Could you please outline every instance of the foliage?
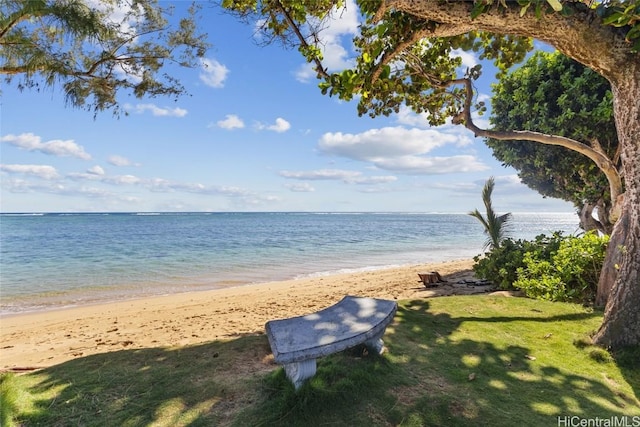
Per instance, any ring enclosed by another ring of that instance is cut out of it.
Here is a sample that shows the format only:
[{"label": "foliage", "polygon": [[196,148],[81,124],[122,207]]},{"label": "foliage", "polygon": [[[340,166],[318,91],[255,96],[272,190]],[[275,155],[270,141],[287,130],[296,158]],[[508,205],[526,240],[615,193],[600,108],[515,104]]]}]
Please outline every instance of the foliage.
[{"label": "foliage", "polygon": [[558,249],[550,258],[541,257],[539,253],[531,252],[525,252],[523,259],[524,266],[518,268],[518,279],[513,283],[514,287],[521,289],[530,297],[555,301],[578,302],[588,304],[593,303],[595,299],[599,274],[603,263],[606,247],[609,240],[608,236],[599,237],[595,232],[589,232],[580,237],[571,236],[562,240]]},{"label": "foliage", "polygon": [[635,52],[640,52],[640,3],[632,1],[619,0],[615,1],[601,2],[597,5],[596,10],[599,16],[603,18],[603,24],[625,29],[625,40],[631,43]]},{"label": "foliage", "polygon": [[17,80],[18,89],[52,87],[60,81],[69,105],[99,111],[111,109],[117,114],[120,110],[116,95],[120,92],[127,92],[137,97],[180,96],[186,90],[177,79],[168,74],[171,66],[195,67],[208,48],[203,35],[196,32],[196,7],[191,8],[188,15],[174,24],[170,24],[171,10],[160,6],[157,0],[97,0],[91,4],[83,0],[3,0],[0,19],[0,72],[8,83]]},{"label": "foliage", "polygon": [[505,239],[500,246],[483,255],[474,257],[475,264],[473,266],[474,273],[478,278],[489,280],[502,289],[513,289],[513,284],[518,278],[518,270],[525,267],[524,259],[527,254],[534,254],[539,259],[551,259],[552,255],[559,249],[561,243],[564,238],[561,232],[554,232],[551,237],[543,234],[536,236],[533,241],[521,240]]},{"label": "foliage", "polygon": [[[602,150],[617,164],[618,140],[613,116],[612,97],[609,83],[594,71],[557,52],[549,53],[539,51],[535,53],[524,65],[501,78],[493,87],[491,122],[494,130],[524,129],[567,137],[590,144],[594,148]],[[571,202],[580,210],[587,204],[605,206],[611,206],[611,201],[607,179],[595,163],[583,155],[559,146],[546,146],[530,141],[499,140],[488,138],[486,142],[497,159],[518,170],[521,181],[544,196],[558,198]],[[599,216],[602,223],[607,217],[606,213]]]},{"label": "foliage", "polygon": [[488,236],[484,246],[483,250],[495,248],[499,248],[501,243],[507,236],[508,229],[511,213],[499,215],[494,211],[491,198],[495,183],[494,177],[490,177],[486,182],[483,188],[482,194],[482,198],[486,211],[486,218],[476,209],[468,214],[477,218],[484,228],[484,233]]},{"label": "foliage", "polygon": [[23,427],[75,425],[92,426],[245,426],[386,425],[471,426],[556,425],[559,414],[596,414],[601,417],[639,416],[637,351],[621,359],[615,356],[599,363],[590,356],[593,346],[577,347],[573,343],[588,335],[601,322],[602,313],[574,304],[480,295],[399,301],[398,313],[383,337],[388,350],[382,357],[350,351],[319,358],[317,374],[296,393],[280,367],[272,362],[266,335],[245,336],[226,341],[213,341],[189,347],[121,349],[107,353],[74,358],[64,363],[15,377],[14,387],[23,391],[24,406],[31,409],[20,413],[16,421]]},{"label": "foliage", "polygon": [[[359,1],[360,10],[367,20],[360,27],[360,35],[353,40],[359,54],[355,68],[329,73],[322,63],[320,31],[324,26],[319,22],[335,14],[344,5],[343,1],[320,1],[284,0],[275,2],[264,0],[224,0],[223,6],[245,17],[254,14],[269,39],[280,38],[291,44],[297,44],[302,54],[316,65],[322,93],[348,100],[359,94],[358,113],[374,116],[396,113],[404,103],[417,113],[428,112],[428,122],[433,125],[442,124],[450,117],[457,117],[464,107],[464,91],[454,86],[460,83],[457,69],[461,64],[461,58],[451,53],[457,49],[478,52],[481,59],[492,60],[499,69],[504,71],[512,65],[521,62],[533,47],[531,38],[514,35],[502,35],[480,31],[469,31],[464,34],[453,33],[445,37],[429,36],[437,33],[439,23],[390,8],[383,16],[378,15],[383,3],[379,0]],[[537,19],[542,19],[545,14],[560,13],[567,16],[588,11],[589,7],[578,2],[562,2],[554,0],[521,0],[516,4],[502,0],[475,1],[469,11],[472,19],[496,9],[518,8],[522,19],[533,19],[524,15],[533,10]],[[590,13],[611,16],[605,20],[606,25],[620,27],[631,40],[640,25],[635,12],[640,6],[639,2],[609,1],[596,4]],[[474,67],[463,77],[475,80],[480,76],[480,67]],[[476,102],[475,106],[480,112],[484,110],[483,102]]]}]

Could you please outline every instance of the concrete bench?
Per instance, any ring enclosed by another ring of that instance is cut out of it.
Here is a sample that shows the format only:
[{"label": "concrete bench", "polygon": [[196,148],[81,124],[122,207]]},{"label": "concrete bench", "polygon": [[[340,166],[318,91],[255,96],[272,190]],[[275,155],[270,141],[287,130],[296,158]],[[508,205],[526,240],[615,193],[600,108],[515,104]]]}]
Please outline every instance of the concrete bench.
[{"label": "concrete bench", "polygon": [[396,301],[351,296],[347,296],[334,305],[315,313],[297,317],[270,321],[266,323],[265,328],[275,361],[283,366],[287,377],[297,389],[309,378],[316,374],[316,358],[342,351],[363,343],[371,350],[381,354],[384,347],[382,337],[387,326],[393,318],[397,309]]}]

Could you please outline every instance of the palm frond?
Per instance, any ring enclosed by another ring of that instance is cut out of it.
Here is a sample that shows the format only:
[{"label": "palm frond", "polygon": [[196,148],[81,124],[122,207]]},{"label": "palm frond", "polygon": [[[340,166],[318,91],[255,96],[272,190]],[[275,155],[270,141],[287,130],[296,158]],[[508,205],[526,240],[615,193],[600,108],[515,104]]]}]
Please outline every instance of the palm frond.
[{"label": "palm frond", "polygon": [[510,221],[512,217],[511,213],[499,215],[493,210],[491,197],[495,184],[495,177],[490,177],[486,182],[483,188],[482,195],[483,202],[486,210],[486,216],[484,216],[476,209],[468,213],[471,216],[477,218],[484,228],[484,232],[487,236],[483,249],[485,250],[499,247],[501,242],[508,236],[510,229]]}]

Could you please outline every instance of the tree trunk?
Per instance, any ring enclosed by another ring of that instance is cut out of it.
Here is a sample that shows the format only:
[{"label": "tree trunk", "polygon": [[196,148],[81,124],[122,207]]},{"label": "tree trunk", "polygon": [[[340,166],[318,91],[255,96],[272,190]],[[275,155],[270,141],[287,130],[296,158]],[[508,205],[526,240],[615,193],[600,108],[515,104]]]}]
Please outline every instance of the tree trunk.
[{"label": "tree trunk", "polygon": [[616,201],[606,200],[602,196],[598,201],[596,207],[597,214],[598,220],[602,226],[602,231],[604,234],[611,235],[613,231],[613,225],[609,219],[613,217],[611,211],[614,207],[613,204],[622,205]]},{"label": "tree trunk", "polygon": [[[603,323],[593,339],[597,344],[614,349],[629,345],[640,345],[640,102],[640,62],[636,61],[627,68],[622,70],[618,79],[612,80],[612,89],[614,97],[614,112],[619,140],[625,188],[621,217],[615,225],[605,259],[605,264],[598,285],[597,301],[607,301]],[[611,284],[611,278],[615,276],[615,281]],[[617,277],[613,273],[617,268]]]},{"label": "tree trunk", "polygon": [[600,232],[604,232],[603,226],[600,221],[593,217],[593,212],[595,207],[592,203],[588,202],[582,206],[579,213],[580,223],[580,227],[586,232],[596,230]]},{"label": "tree trunk", "polygon": [[628,224],[622,224],[628,222],[627,213],[624,213],[617,223],[616,226],[611,234],[601,272],[599,278],[595,303],[596,307],[605,307],[618,274],[619,267],[622,263],[623,248],[625,248],[626,234],[626,230],[628,230]]},{"label": "tree trunk", "polygon": [[[634,212],[630,209],[624,213],[622,217],[615,226],[614,234],[627,232],[622,246],[615,246],[610,243],[605,264],[609,264],[608,268],[603,268],[598,287],[597,301],[603,298],[602,292],[608,292],[608,296],[603,323],[594,337],[594,342],[605,347],[614,349],[629,345],[640,345],[640,260],[638,254],[640,239],[640,217],[637,206]],[[604,288],[610,283],[611,277],[606,275],[614,274],[617,266],[617,278],[610,289]],[[614,263],[617,259],[620,263]]]},{"label": "tree trunk", "polygon": [[[439,0],[385,0],[375,18],[382,18],[384,12],[392,9],[406,12],[424,20],[437,23],[427,37],[449,37],[475,30],[499,34],[523,35],[547,42],[568,56],[598,72],[610,81],[612,88],[616,124],[621,155],[622,173],[624,180],[624,200],[619,200],[611,193],[613,206],[611,216],[616,223],[613,230],[614,241],[606,255],[605,263],[608,267],[608,273],[600,278],[598,289],[601,301],[607,300],[603,323],[594,338],[596,343],[613,349],[629,345],[640,345],[640,102],[640,55],[630,51],[629,44],[619,30],[606,25],[589,10],[579,10],[566,1],[563,5],[572,9],[574,13],[568,15],[548,14],[538,18],[531,11],[520,17],[521,7],[514,2],[508,2],[508,8],[495,8],[472,19],[470,12],[474,2],[443,2]],[[613,274],[611,268],[617,269],[617,274]],[[611,279],[615,275],[615,280],[611,286]],[[624,246],[615,246],[622,241]]]}]

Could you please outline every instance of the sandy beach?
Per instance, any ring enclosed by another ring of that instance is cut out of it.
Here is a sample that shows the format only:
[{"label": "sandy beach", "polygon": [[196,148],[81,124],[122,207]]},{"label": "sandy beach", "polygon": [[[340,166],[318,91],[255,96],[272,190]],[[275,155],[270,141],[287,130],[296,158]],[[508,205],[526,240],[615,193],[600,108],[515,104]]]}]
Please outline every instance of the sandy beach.
[{"label": "sandy beach", "polygon": [[[334,304],[346,295],[355,295],[398,300],[466,293],[482,293],[488,290],[486,286],[470,286],[456,282],[474,279],[471,259],[380,270],[267,283],[200,292],[178,294],[42,312],[14,315],[0,319],[0,370],[24,371],[51,366],[69,360],[95,354],[126,349],[185,346],[217,340],[225,340],[244,335],[264,333],[264,324],[269,320],[307,314]],[[448,282],[428,289],[420,282],[417,273],[436,271]]]}]

